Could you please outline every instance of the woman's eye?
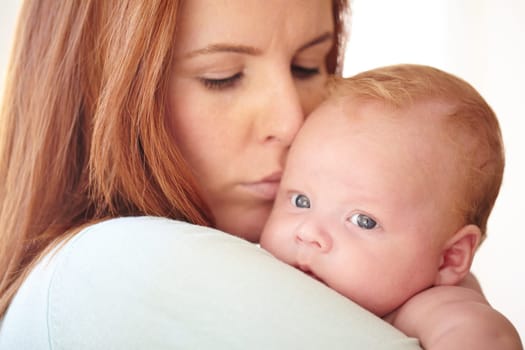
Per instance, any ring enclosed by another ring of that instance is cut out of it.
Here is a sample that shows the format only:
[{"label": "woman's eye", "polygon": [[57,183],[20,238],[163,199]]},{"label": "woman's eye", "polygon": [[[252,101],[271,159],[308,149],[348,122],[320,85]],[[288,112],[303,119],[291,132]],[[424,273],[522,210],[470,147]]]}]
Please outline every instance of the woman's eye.
[{"label": "woman's eye", "polygon": [[319,74],[321,70],[317,67],[307,67],[295,65],[292,65],[291,68],[293,75],[298,79],[307,79],[314,76]]},{"label": "woman's eye", "polygon": [[243,76],[244,73],[240,72],[225,78],[216,79],[212,78],[204,78],[206,77],[199,78],[200,80],[207,89],[214,90],[218,90],[227,89],[235,86],[240,80]]},{"label": "woman's eye", "polygon": [[310,201],[308,197],[302,194],[296,194],[292,196],[291,201],[292,205],[299,208],[310,208]]},{"label": "woman's eye", "polygon": [[351,216],[350,221],[355,225],[363,229],[370,230],[376,227],[377,225],[376,221],[368,216],[363,214],[355,214]]}]

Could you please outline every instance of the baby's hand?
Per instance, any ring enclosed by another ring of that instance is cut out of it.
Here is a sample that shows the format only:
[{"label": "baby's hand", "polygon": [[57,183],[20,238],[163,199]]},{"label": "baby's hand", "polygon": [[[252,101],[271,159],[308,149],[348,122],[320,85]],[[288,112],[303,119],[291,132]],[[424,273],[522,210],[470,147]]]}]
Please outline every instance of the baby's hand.
[{"label": "baby's hand", "polygon": [[426,290],[416,295],[395,311],[383,318],[409,336],[418,338],[423,348],[428,350],[445,349],[449,350],[458,349],[522,350],[523,349],[518,333],[511,323],[500,313],[491,307],[481,293],[477,290],[460,286],[438,286]]}]

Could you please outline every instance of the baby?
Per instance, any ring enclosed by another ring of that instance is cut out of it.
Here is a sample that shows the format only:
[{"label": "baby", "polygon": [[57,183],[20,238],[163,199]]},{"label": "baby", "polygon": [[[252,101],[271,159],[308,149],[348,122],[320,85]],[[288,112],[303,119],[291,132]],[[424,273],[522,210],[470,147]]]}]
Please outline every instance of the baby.
[{"label": "baby", "polygon": [[432,67],[416,65],[398,65],[371,70],[346,79],[333,80],[330,96],[306,121],[292,145],[273,210],[263,232],[261,246],[283,261],[305,272],[388,321],[408,335],[418,338],[425,349],[522,349],[519,336],[507,319],[490,307],[480,291],[460,286],[469,273],[475,251],[485,236],[487,221],[499,191],[504,169],[504,152],[498,121],[492,110],[476,90],[463,80]]}]

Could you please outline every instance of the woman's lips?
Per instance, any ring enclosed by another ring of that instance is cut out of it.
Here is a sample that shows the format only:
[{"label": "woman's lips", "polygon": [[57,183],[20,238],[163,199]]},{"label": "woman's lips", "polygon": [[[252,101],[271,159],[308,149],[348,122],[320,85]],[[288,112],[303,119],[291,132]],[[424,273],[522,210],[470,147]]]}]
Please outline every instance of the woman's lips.
[{"label": "woman's lips", "polygon": [[279,186],[279,182],[275,181],[276,182],[268,181],[260,181],[262,182],[251,183],[245,184],[244,187],[257,196],[263,199],[268,200],[274,200],[276,196]]},{"label": "woman's lips", "polygon": [[274,200],[276,196],[281,178],[281,172],[276,172],[258,181],[249,183],[242,184],[243,186],[258,197],[265,200]]}]

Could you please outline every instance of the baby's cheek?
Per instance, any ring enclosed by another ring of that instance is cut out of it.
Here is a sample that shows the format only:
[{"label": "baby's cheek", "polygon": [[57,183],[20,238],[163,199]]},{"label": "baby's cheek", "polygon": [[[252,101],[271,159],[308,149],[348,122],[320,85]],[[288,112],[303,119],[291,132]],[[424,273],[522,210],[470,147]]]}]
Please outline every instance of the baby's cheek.
[{"label": "baby's cheek", "polygon": [[259,242],[261,247],[269,251],[271,250],[270,239],[270,232],[268,228],[268,225],[266,225],[263,230]]},{"label": "baby's cheek", "polygon": [[282,241],[282,237],[280,237],[278,232],[270,220],[266,225],[263,231],[261,236],[260,243],[261,247],[275,255],[281,253],[282,248],[284,243]]}]

